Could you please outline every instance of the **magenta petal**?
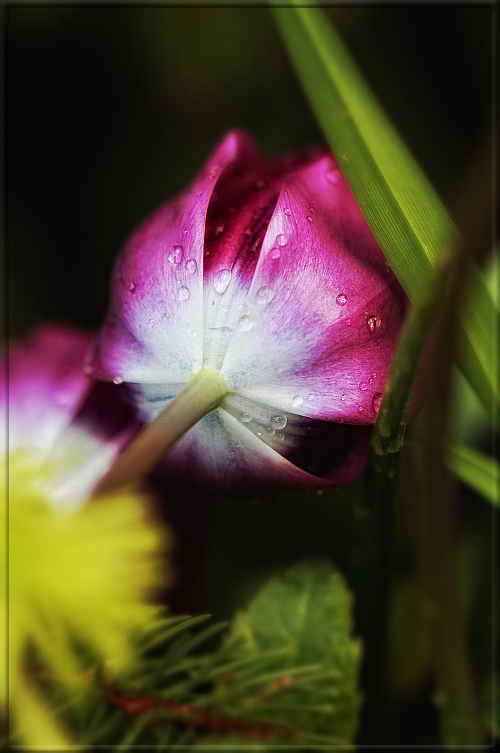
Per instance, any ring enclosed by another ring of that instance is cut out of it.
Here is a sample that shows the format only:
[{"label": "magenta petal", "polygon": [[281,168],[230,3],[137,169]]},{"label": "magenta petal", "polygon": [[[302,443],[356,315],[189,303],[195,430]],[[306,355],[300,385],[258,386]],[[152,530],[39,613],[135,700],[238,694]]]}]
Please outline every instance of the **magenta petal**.
[{"label": "magenta petal", "polygon": [[406,301],[333,158],[326,156],[286,178],[266,235],[247,299],[241,311],[240,323],[229,343],[221,371],[229,388],[250,399],[305,416],[356,424],[374,424],[378,397],[382,391],[404,312]]},{"label": "magenta petal", "polygon": [[369,436],[365,431],[353,444],[343,461],[323,477],[315,476],[289,462],[251,432],[229,413],[222,408],[212,412],[196,424],[163,459],[161,469],[170,478],[190,481],[199,485],[208,485],[212,488],[253,493],[265,490],[304,488],[310,490],[323,489],[350,483],[358,476],[366,460]]},{"label": "magenta petal", "polygon": [[69,424],[89,385],[89,380],[84,371],[85,358],[89,353],[93,339],[90,334],[68,326],[58,325],[46,325],[37,329],[23,341],[10,344],[8,364],[4,356],[1,378],[2,384],[0,411],[6,417],[6,399],[8,399],[8,435],[10,451],[23,447],[33,447],[47,454],[56,439]]},{"label": "magenta petal", "polygon": [[179,197],[161,207],[143,222],[129,240],[118,260],[113,273],[111,306],[97,344],[93,362],[96,376],[120,381],[170,384],[187,382],[192,373],[202,366],[204,317],[203,304],[203,251],[207,208],[218,176],[230,163],[240,163],[244,166],[255,157],[253,144],[245,134],[237,132],[228,135],[212,155],[191,187]]}]

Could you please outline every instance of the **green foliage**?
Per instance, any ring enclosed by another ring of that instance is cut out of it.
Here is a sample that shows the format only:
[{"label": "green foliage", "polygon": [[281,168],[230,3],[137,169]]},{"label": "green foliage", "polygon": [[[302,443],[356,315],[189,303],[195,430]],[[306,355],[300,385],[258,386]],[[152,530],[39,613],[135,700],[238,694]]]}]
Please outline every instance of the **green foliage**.
[{"label": "green foliage", "polygon": [[446,462],[450,469],[463,481],[495,505],[500,505],[500,468],[498,462],[495,458],[486,456],[474,449],[460,444],[449,442],[446,449]]},{"label": "green foliage", "polygon": [[[446,251],[452,250],[459,242],[458,233],[440,200],[379,105],[336,32],[320,8],[274,8],[274,13],[298,76],[327,139],[377,240],[413,304],[426,297],[431,271]],[[460,311],[459,335],[460,343],[456,356],[459,366],[494,419],[498,421],[499,399],[497,376],[493,367],[499,328],[498,312],[477,267],[471,259],[468,272],[475,290]]]},{"label": "green foliage", "polygon": [[[85,701],[58,697],[55,701],[66,706],[66,721],[78,742],[91,746],[110,745],[124,751],[135,745],[222,745],[242,743],[261,750],[272,744],[315,745],[351,745],[356,729],[360,698],[356,688],[360,650],[360,643],[351,637],[351,596],[337,571],[325,559],[299,562],[270,580],[245,611],[239,613],[228,628],[227,623],[210,624],[206,615],[193,618],[173,617],[157,621],[138,638],[136,662],[113,678],[113,687],[104,677],[102,668],[95,672],[91,693]],[[228,631],[222,641],[219,634]]]}]

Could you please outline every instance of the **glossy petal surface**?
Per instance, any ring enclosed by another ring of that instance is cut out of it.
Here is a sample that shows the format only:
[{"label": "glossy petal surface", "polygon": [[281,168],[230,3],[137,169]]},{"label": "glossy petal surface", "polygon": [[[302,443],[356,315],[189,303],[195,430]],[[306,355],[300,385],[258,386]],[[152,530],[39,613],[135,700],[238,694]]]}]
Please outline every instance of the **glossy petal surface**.
[{"label": "glossy petal surface", "polygon": [[323,148],[263,162],[249,137],[236,131],[223,140],[189,190],[154,213],[134,234],[119,258],[114,274],[112,304],[94,355],[95,375],[128,383],[141,421],[153,419],[201,367],[219,371],[230,391],[221,406],[188,431],[161,463],[170,475],[224,488],[320,488],[349,482],[359,474],[365,460],[370,426],[374,424],[407,300],[370,231],[332,155]]}]

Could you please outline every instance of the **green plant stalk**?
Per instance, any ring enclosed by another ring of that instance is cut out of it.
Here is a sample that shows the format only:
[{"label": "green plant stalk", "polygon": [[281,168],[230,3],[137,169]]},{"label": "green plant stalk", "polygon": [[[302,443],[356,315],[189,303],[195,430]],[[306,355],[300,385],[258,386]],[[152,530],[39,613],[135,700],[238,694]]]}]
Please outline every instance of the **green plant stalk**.
[{"label": "green plant stalk", "polygon": [[[320,8],[302,7],[280,8],[272,9],[295,69],[323,131],[375,236],[412,303],[417,303],[431,271],[445,250],[457,245],[458,233],[444,207],[376,100],[338,35]],[[456,354],[457,363],[496,424],[500,426],[500,388],[493,367],[499,316],[477,266],[470,260],[470,273],[479,294],[460,310],[459,340],[461,345]]]},{"label": "green plant stalk", "polygon": [[218,406],[228,392],[223,380],[217,372],[202,368],[172,400],[154,420],[150,422],[117,458],[112,466],[93,490],[93,497],[111,493],[122,487],[140,482],[156,465],[165,452],[169,449],[195,424],[208,413]]}]

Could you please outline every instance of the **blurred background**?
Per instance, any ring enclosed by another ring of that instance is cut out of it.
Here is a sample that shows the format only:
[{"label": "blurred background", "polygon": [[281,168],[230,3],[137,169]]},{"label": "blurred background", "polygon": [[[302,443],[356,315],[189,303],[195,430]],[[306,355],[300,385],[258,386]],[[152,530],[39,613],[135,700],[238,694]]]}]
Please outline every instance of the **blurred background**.
[{"label": "blurred background", "polygon": [[[107,307],[109,276],[114,257],[136,224],[148,213],[188,184],[224,132],[240,126],[252,133],[266,156],[324,141],[300,88],[268,9],[253,7],[21,7],[12,6],[6,11],[7,71],[6,161],[7,166],[8,336],[20,336],[42,320],[63,320],[93,328],[99,327]],[[326,9],[386,110],[451,212],[462,176],[492,114],[493,8],[485,6],[387,6]],[[168,488],[167,516],[177,529],[179,581],[171,600],[175,609],[193,612],[206,611],[225,618],[243,604],[273,569],[312,553],[331,557],[351,581],[359,484],[324,495],[287,494],[273,500],[246,502],[216,499],[185,488]],[[410,437],[403,459],[394,561],[393,635],[391,657],[394,740],[399,743],[428,743],[436,741],[436,716],[429,673],[429,641],[419,610],[414,574],[415,509],[409,489],[415,489]],[[465,607],[470,618],[470,640],[482,695],[488,695],[491,639],[485,627],[490,619],[491,513],[487,503],[463,487],[456,488],[460,519],[460,553]],[[488,431],[472,405],[470,413],[478,447],[487,439]]]}]

